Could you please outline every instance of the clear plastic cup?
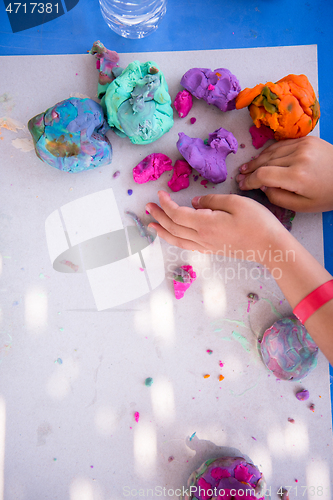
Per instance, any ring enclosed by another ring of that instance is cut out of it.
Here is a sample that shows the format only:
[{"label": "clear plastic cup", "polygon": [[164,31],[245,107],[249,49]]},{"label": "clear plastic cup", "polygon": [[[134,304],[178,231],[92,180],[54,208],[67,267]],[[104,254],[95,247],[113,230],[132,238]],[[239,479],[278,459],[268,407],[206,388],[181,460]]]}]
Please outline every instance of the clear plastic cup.
[{"label": "clear plastic cup", "polygon": [[166,8],[167,0],[99,0],[101,12],[106,22],[111,29],[118,34],[126,38],[136,39],[145,37],[156,30],[161,20],[166,12]]}]

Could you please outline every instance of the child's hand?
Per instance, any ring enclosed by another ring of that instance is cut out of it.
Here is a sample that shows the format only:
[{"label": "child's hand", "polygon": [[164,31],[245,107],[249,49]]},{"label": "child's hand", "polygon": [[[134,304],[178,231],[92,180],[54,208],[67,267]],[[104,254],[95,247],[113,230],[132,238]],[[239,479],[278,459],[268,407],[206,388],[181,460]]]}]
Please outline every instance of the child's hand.
[{"label": "child's hand", "polygon": [[[168,193],[160,190],[159,198],[162,209],[154,203],[149,203],[146,208],[159,223],[148,224],[163,238],[169,243],[188,250],[197,250],[201,252],[222,253],[227,256],[260,262],[269,269],[293,309],[307,295],[332,277],[298,241],[289,233],[269,210],[251,199],[236,195],[208,195],[192,199],[192,205],[196,208],[180,207],[172,201]],[[333,315],[333,299],[316,311],[306,322],[306,327],[312,337],[329,361],[333,364],[333,333],[332,329]],[[274,277],[273,270],[279,271]]]},{"label": "child's hand", "polygon": [[222,253],[232,257],[247,260],[253,260],[266,263],[262,256],[268,254],[267,248],[277,248],[284,235],[290,235],[287,231],[271,212],[253,200],[237,195],[209,195],[193,198],[192,203],[195,209],[187,207],[180,207],[171,199],[169,194],[163,191],[158,191],[161,208],[154,203],[150,203],[145,207],[149,212],[159,223],[151,223],[148,227],[153,227],[161,237],[171,244],[189,250],[197,250],[201,252]]},{"label": "child's hand", "polygon": [[282,207],[301,212],[319,212],[333,210],[333,145],[316,137],[309,136],[303,138],[280,141],[268,147],[255,159],[240,167],[240,173],[236,178],[241,189],[246,190],[262,188],[271,202]]}]

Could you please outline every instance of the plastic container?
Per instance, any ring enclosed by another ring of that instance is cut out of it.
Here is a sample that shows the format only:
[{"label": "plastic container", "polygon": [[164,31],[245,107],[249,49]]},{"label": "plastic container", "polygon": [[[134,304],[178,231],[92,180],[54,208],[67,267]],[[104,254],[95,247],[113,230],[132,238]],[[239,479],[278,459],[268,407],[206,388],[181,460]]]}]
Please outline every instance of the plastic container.
[{"label": "plastic container", "polygon": [[144,37],[154,32],[157,28],[166,11],[167,0],[99,0],[101,12],[106,22],[111,29],[118,34],[126,38],[136,39]]}]

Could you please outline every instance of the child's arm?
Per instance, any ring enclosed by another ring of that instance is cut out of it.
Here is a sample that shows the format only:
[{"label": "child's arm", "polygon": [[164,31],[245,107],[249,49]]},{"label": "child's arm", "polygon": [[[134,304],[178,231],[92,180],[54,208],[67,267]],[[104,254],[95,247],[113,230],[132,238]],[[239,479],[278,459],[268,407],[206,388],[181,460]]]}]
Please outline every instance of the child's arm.
[{"label": "child's arm", "polygon": [[[292,308],[316,288],[333,278],[316,260],[281,224],[267,209],[250,199],[235,195],[210,195],[194,198],[192,202],[194,209],[187,207],[179,207],[166,192],[159,191],[160,206],[150,202],[146,208],[159,223],[148,224],[157,231],[158,235],[171,244],[189,250],[197,250],[201,252],[223,253],[227,256],[262,262],[271,272]],[[311,336],[328,359],[333,365],[333,300],[331,300],[309,317],[305,324]],[[273,259],[278,256],[277,262]],[[279,260],[282,255],[283,261]]]},{"label": "child's arm", "polygon": [[320,212],[333,210],[333,145],[316,137],[309,136],[303,138],[280,141],[268,147],[255,159],[240,167],[240,173],[236,178],[240,188],[245,190],[262,188],[271,202],[279,206],[302,212]]}]

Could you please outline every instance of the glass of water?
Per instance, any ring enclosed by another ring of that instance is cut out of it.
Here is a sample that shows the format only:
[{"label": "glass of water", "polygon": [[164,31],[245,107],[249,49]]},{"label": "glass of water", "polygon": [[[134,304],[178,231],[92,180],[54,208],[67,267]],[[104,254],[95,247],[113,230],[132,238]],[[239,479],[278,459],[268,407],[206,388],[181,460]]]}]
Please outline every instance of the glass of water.
[{"label": "glass of water", "polygon": [[136,39],[145,37],[156,30],[166,11],[167,0],[99,0],[101,12],[106,22],[111,29],[118,34],[126,38]]}]

